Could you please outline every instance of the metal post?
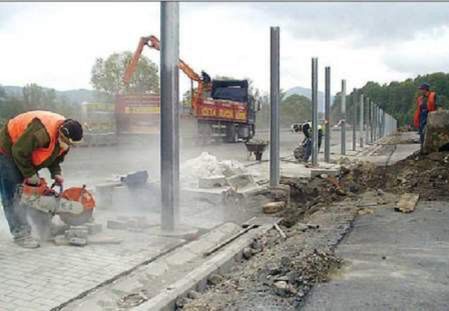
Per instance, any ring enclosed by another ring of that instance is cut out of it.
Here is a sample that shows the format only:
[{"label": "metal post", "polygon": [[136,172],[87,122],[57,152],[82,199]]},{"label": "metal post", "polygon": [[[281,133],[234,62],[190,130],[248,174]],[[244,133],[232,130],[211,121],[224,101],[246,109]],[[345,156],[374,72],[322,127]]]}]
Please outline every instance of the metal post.
[{"label": "metal post", "polygon": [[318,58],[312,58],[312,97],[312,132],[313,136],[312,141],[312,165],[315,166],[318,164],[318,106]]},{"label": "metal post", "polygon": [[346,153],[346,80],[342,79],[341,90],[341,112],[342,116],[341,125],[341,155],[345,155]]},{"label": "metal post", "polygon": [[359,102],[360,108],[360,114],[359,127],[359,131],[360,137],[359,135],[360,143],[360,147],[363,148],[364,136],[364,130],[363,125],[364,127],[364,96],[362,93],[360,96],[360,104]]},{"label": "metal post", "polygon": [[325,134],[324,157],[324,161],[326,162],[330,162],[330,112],[331,90],[331,68],[329,67],[325,67]]},{"label": "metal post", "polygon": [[377,140],[377,105],[375,104],[373,104],[373,142],[374,144]]},{"label": "metal post", "polygon": [[353,118],[352,123],[353,144],[353,151],[356,151],[356,141],[357,143],[356,134],[357,115],[357,94],[355,90],[354,88],[352,96],[353,106],[352,105],[353,109],[352,118]]},{"label": "metal post", "polygon": [[373,116],[374,112],[373,105],[374,105],[372,101],[370,101],[369,104],[369,143],[372,144],[374,143],[374,127]]},{"label": "metal post", "polygon": [[179,94],[179,80],[178,62],[179,56],[179,2],[161,2],[161,57],[160,61],[161,65],[161,132],[160,137],[161,141],[161,201],[162,205],[161,218],[161,230],[174,230],[179,211],[178,207],[179,203]]},{"label": "metal post", "polygon": [[368,97],[365,98],[364,107],[364,127],[365,141],[364,139],[365,144],[369,144],[369,127],[368,129],[369,123],[369,108],[370,98]]},{"label": "metal post", "polygon": [[379,130],[378,139],[381,139],[382,137],[382,119],[381,121],[382,115],[382,110],[379,106],[378,122]]},{"label": "metal post", "polygon": [[270,42],[271,47],[270,60],[270,77],[271,81],[270,88],[270,95],[271,111],[270,120],[271,124],[270,141],[270,185],[273,187],[278,186],[280,181],[280,128],[279,112],[280,92],[280,27],[270,27]]}]

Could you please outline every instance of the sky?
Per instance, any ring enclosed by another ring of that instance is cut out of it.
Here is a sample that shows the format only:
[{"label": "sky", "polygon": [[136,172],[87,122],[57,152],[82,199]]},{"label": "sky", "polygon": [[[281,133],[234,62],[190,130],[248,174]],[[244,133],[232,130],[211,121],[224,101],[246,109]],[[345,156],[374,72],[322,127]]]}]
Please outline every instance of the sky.
[{"label": "sky", "polygon": [[[249,2],[245,3],[198,3],[180,3],[180,57],[198,72],[204,70],[212,76],[230,76],[241,79],[250,78],[258,88],[268,92],[270,83],[270,26],[279,26],[281,42],[281,89],[288,89],[296,86],[311,87],[311,57],[319,57],[319,89],[324,91],[324,66],[331,66],[331,82],[332,94],[339,90],[342,79],[347,79],[347,89],[363,86],[368,80],[383,83],[438,71],[449,72],[449,3],[290,3]],[[112,53],[135,49],[140,37],[152,34],[159,36],[160,18],[160,3],[92,3],[80,2],[76,3],[0,3],[0,84],[21,86],[32,83],[61,90],[84,88],[91,89],[90,72],[97,56],[105,58]],[[147,49],[143,53],[158,65],[160,56],[158,51]],[[180,73],[181,93],[189,88],[190,83],[187,77]]]}]

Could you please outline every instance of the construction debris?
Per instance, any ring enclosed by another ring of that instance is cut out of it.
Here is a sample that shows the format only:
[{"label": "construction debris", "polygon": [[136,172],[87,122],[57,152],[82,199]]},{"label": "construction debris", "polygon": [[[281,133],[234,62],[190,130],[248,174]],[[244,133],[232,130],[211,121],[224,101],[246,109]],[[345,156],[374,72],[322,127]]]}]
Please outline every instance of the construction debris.
[{"label": "construction debris", "polygon": [[227,178],[226,179],[228,184],[234,191],[238,191],[247,188],[252,188],[257,187],[257,185],[254,180],[251,174],[238,174],[238,175],[234,175]]},{"label": "construction debris", "polygon": [[277,202],[270,202],[265,204],[262,208],[264,213],[267,214],[272,214],[280,212],[281,210],[285,208],[286,204],[284,201],[281,201]]},{"label": "construction debris", "polygon": [[445,110],[440,111],[435,111],[428,114],[425,136],[423,147],[423,151],[426,153],[437,152],[443,150],[449,150],[449,111]]},{"label": "construction debris", "polygon": [[88,234],[88,230],[87,226],[72,226],[67,230],[65,232],[65,237],[69,240],[73,238],[76,239],[87,239]]},{"label": "construction debris", "polygon": [[208,279],[208,284],[215,286],[221,283],[224,279],[220,274],[212,274]]},{"label": "construction debris", "polygon": [[197,188],[199,183],[199,178],[206,178],[214,176],[222,176],[229,177],[245,173],[245,169],[243,165],[237,161],[230,160],[220,161],[214,156],[204,151],[199,157],[189,160],[182,164],[181,175],[180,177],[181,183],[184,187],[190,187]]},{"label": "construction debris", "polygon": [[419,194],[408,193],[404,193],[406,194],[401,195],[400,199],[395,210],[399,212],[406,213],[410,213],[414,211],[418,202],[419,198]]},{"label": "construction debris", "polygon": [[253,252],[251,248],[247,247],[245,247],[242,252],[242,255],[244,259],[248,260],[253,256]]},{"label": "construction debris", "polygon": [[287,237],[286,235],[279,226],[278,224],[274,224],[274,228],[279,232],[280,236],[284,239],[288,238]]},{"label": "construction debris", "polygon": [[198,187],[204,189],[216,188],[223,187],[227,185],[227,182],[224,175],[219,175],[215,176],[201,177],[198,180]]}]

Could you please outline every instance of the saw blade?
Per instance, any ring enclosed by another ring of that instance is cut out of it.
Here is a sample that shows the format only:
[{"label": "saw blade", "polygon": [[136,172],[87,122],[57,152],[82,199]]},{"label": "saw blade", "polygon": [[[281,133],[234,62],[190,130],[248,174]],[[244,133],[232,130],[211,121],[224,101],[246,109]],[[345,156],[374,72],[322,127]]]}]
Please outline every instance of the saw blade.
[{"label": "saw blade", "polygon": [[84,208],[83,212],[81,214],[63,213],[58,214],[61,220],[65,223],[72,226],[78,226],[84,224],[90,220],[94,209]]}]

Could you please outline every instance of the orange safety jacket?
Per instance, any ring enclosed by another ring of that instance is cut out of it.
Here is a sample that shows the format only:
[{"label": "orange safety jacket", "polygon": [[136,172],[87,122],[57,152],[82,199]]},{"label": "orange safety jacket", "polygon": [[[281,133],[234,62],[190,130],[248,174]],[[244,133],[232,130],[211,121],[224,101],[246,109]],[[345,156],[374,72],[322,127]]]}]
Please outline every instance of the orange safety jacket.
[{"label": "orange safety jacket", "polygon": [[[414,115],[414,124],[416,128],[420,127],[421,107],[421,106],[423,102],[423,96],[419,96],[417,100],[417,108]],[[436,109],[436,100],[435,102],[436,97],[436,93],[434,92],[429,92],[428,98],[427,101],[427,108],[428,112],[435,111]]]},{"label": "orange safety jacket", "polygon": [[[11,139],[13,145],[18,141],[29,125],[35,118],[39,119],[44,126],[50,138],[50,142],[48,147],[35,149],[32,153],[32,162],[34,166],[38,166],[50,158],[58,141],[59,129],[66,118],[61,115],[47,111],[31,111],[19,115],[9,121],[7,127],[9,136]],[[64,152],[61,148],[60,156]]]}]

